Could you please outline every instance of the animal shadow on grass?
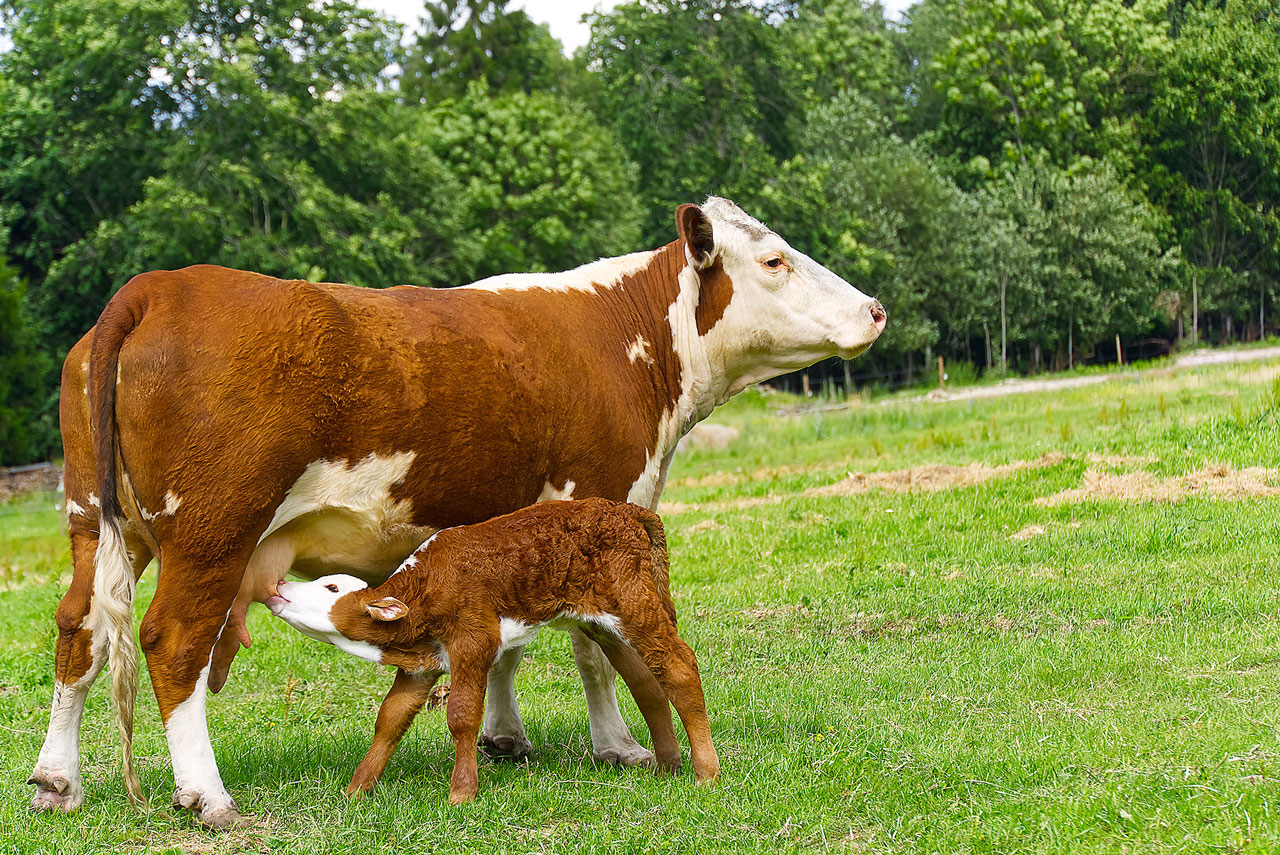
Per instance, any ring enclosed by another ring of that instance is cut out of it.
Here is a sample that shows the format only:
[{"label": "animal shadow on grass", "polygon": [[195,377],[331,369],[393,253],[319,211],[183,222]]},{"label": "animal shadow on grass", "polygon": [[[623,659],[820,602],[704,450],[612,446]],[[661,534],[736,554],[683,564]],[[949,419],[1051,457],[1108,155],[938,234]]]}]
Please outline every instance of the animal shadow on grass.
[{"label": "animal shadow on grass", "polygon": [[[367,723],[324,729],[318,724],[301,722],[275,732],[270,747],[259,742],[236,750],[224,743],[220,768],[231,791],[245,793],[252,789],[277,790],[316,783],[340,796],[367,751],[372,736],[376,711],[369,711]],[[423,711],[400,744],[373,793],[392,791],[412,792],[427,799],[437,794],[442,803],[446,802],[455,757],[442,711]],[[529,774],[529,765],[560,775],[594,774],[606,779],[622,774],[653,774],[647,769],[618,769],[595,763],[591,758],[584,712],[582,721],[572,720],[530,723],[529,736],[536,747],[530,759],[516,763],[488,758],[482,750],[478,755],[481,767],[496,775],[495,783]],[[160,798],[158,789],[148,797]]]}]

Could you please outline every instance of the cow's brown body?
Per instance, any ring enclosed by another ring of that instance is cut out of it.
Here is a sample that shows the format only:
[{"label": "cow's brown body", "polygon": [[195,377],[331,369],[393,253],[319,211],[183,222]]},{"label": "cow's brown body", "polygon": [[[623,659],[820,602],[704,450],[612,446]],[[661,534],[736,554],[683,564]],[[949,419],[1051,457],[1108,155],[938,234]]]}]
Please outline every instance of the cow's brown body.
[{"label": "cow's brown body", "polygon": [[[265,598],[289,570],[313,577],[339,571],[379,583],[430,534],[442,527],[476,522],[548,498],[597,496],[655,506],[676,443],[687,429],[746,384],[836,353],[849,357],[865,350],[885,326],[883,309],[725,201],[677,211],[680,239],[655,251],[603,261],[564,273],[514,276],[444,291],[403,287],[380,291],[273,278],[208,265],[140,275],[125,285],[65,361],[60,405],[74,577],[57,613],[56,683],[49,731],[33,774],[35,808],[71,810],[80,805],[79,725],[87,692],[110,654],[113,697],[119,708],[130,793],[141,796],[128,759],[136,665],[131,626],[133,583],[154,555],[161,566],[156,594],[139,631],[173,759],[178,801],[213,826],[234,821],[236,809],[220,780],[204,720],[205,691],[221,688],[238,647],[250,643],[243,619],[249,602]],[[597,648],[578,633],[574,650],[584,681],[597,757],[641,763],[650,757],[628,735],[612,694],[613,677]],[[512,689],[519,651],[494,666],[506,688],[490,687],[492,728],[487,713],[484,740],[503,751],[528,750]]]},{"label": "cow's brown body", "polygon": [[[455,803],[473,798],[477,790],[476,746],[490,666],[502,647],[518,642],[523,631],[558,622],[579,626],[599,643],[628,684],[650,728],[659,769],[678,770],[681,758],[671,722],[668,700],[676,707],[688,732],[695,771],[700,781],[714,779],[719,773],[695,656],[676,631],[676,614],[669,590],[666,543],[659,518],[647,509],[600,499],[542,503],[486,522],[442,531],[422,547],[383,586],[333,594],[327,618],[341,639],[371,645],[381,662],[399,668],[396,680],[379,713],[373,745],[354,776],[347,793],[370,789],[442,671],[452,673],[447,718],[457,751],[449,799]],[[306,617],[290,615],[292,595],[323,596],[326,581],[343,577],[326,577],[311,583],[282,583],[279,597],[268,603],[277,614],[306,632]]]}]

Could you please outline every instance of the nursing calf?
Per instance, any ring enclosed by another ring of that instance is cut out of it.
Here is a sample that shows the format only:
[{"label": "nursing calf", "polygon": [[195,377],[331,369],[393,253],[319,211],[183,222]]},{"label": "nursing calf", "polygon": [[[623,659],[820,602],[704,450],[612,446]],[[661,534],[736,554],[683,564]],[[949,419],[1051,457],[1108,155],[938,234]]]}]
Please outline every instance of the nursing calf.
[{"label": "nursing calf", "polygon": [[674,772],[681,764],[667,700],[675,706],[687,733],[697,780],[713,780],[720,774],[694,653],[677,633],[675,609],[670,594],[665,536],[659,518],[647,509],[600,499],[543,503],[482,523],[441,531],[416,551],[387,582],[376,589],[351,576],[334,575],[307,582],[282,582],[267,603],[272,612],[303,633],[370,660],[398,667],[396,679],[380,710],[372,746],[352,778],[347,794],[370,790],[442,672],[452,673],[447,716],[456,751],[450,790],[451,803],[470,801],[478,791],[476,748],[490,667],[502,651],[524,646],[545,625],[579,629],[599,645],[631,691],[651,731],[658,768]]}]

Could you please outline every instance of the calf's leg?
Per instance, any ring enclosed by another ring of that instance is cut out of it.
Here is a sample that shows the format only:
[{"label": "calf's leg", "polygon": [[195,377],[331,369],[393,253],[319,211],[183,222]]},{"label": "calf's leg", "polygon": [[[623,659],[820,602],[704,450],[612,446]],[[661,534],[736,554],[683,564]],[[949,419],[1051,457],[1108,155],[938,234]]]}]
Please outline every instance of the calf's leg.
[{"label": "calf's leg", "polygon": [[451,804],[459,804],[473,800],[478,792],[477,740],[484,709],[488,664],[492,659],[492,654],[478,656],[449,649],[451,669],[450,692],[447,705],[447,722],[455,745],[455,762],[450,785],[449,800]]},{"label": "calf's leg", "polygon": [[670,706],[666,693],[644,661],[636,651],[611,634],[601,631],[591,634],[613,666],[623,678],[649,728],[656,758],[656,768],[662,771],[673,772],[679,771],[681,764],[681,756],[673,725]]},{"label": "calf's leg", "polygon": [[438,671],[411,673],[400,669],[380,709],[376,720],[374,740],[368,752],[354,774],[346,792],[348,796],[369,791],[379,779],[395,749],[415,717],[428,698],[432,689],[442,672]]},{"label": "calf's leg", "polygon": [[720,765],[711,737],[709,722],[695,654],[680,637],[671,621],[655,619],[628,626],[624,620],[623,630],[662,686],[680,717],[689,739],[692,762],[698,782],[710,782],[719,777]]},{"label": "calf's leg", "polygon": [[593,746],[593,758],[597,761],[627,766],[654,765],[654,754],[643,747],[633,738],[621,716],[617,702],[614,669],[606,659],[601,649],[580,630],[576,628],[570,631],[574,656],[583,683],[588,708],[590,733]]}]

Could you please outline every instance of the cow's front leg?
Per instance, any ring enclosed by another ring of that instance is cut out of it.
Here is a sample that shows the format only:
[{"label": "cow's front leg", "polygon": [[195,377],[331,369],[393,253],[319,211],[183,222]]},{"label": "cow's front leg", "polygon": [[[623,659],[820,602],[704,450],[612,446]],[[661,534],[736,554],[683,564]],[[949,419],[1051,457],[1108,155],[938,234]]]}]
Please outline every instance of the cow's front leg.
[{"label": "cow's front leg", "polygon": [[[216,830],[231,827],[239,818],[237,806],[223,785],[209,736],[206,718],[207,691],[213,648],[225,624],[239,584],[240,573],[212,573],[188,563],[171,560],[163,562],[156,594],[140,627],[140,636],[170,751],[175,782],[174,806],[196,811],[202,824]],[[190,588],[193,578],[201,581],[201,590],[195,594]]]},{"label": "cow's front leg", "polygon": [[514,689],[515,675],[523,656],[524,646],[507,649],[497,657],[489,673],[487,684],[488,703],[485,709],[483,728],[479,744],[489,756],[496,758],[507,758],[518,761],[527,759],[533,748],[526,735],[519,713]]},{"label": "cow's front leg", "polygon": [[572,629],[571,636],[575,660],[583,682],[588,708],[590,733],[593,747],[593,757],[596,761],[628,766],[654,766],[654,754],[639,744],[632,736],[620,713],[616,693],[615,671],[598,646],[577,629]]}]

